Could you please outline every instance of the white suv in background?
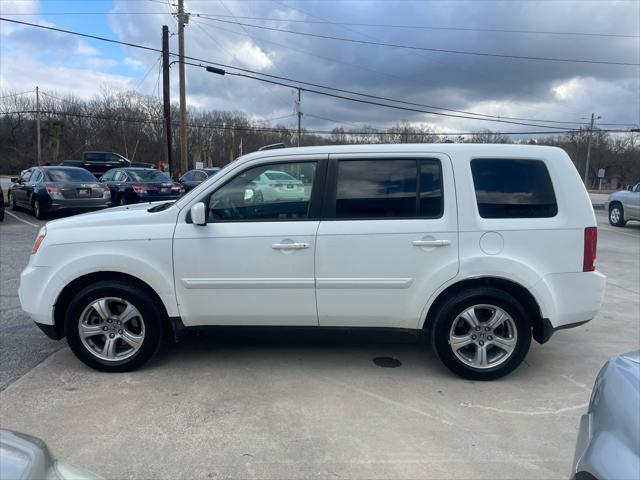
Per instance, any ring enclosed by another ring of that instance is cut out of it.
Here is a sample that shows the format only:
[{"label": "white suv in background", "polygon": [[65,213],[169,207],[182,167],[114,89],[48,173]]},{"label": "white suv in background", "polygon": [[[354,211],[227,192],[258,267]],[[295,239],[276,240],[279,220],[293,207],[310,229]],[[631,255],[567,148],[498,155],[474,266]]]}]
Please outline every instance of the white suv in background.
[{"label": "white suv in background", "polygon": [[[526,356],[532,337],[543,344],[555,330],[583,324],[596,316],[603,299],[606,278],[595,270],[597,222],[587,193],[569,157],[559,148],[531,146],[458,144],[316,146],[311,147],[261,151],[241,157],[176,202],[127,206],[50,222],[39,233],[28,265],[22,274],[19,293],[23,309],[54,339],[66,336],[70,347],[85,364],[103,371],[127,371],[139,367],[158,350],[162,335],[168,332],[178,338],[187,328],[217,325],[345,327],[383,327],[426,332],[443,364],[465,378],[484,380],[498,378],[514,370]],[[283,172],[304,184],[302,199],[256,195],[256,179],[271,171]]]}]

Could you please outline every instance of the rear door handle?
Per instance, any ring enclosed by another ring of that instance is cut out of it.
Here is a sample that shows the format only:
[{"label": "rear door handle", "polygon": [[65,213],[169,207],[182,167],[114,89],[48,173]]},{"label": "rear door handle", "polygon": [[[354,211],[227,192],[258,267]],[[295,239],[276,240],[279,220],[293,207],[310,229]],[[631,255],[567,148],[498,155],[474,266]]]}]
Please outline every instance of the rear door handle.
[{"label": "rear door handle", "polygon": [[304,249],[309,248],[309,244],[307,243],[287,243],[283,244],[272,244],[272,248],[278,250],[287,250],[292,249],[290,250],[299,249]]},{"label": "rear door handle", "polygon": [[423,247],[423,246],[438,247],[448,246],[452,244],[450,240],[416,240],[412,242],[414,246]]}]

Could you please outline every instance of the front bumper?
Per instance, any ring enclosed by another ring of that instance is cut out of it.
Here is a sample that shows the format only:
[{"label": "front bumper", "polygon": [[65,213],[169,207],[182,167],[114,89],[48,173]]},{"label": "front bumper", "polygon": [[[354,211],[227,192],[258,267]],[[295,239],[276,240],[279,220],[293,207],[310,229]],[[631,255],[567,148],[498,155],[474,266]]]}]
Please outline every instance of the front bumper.
[{"label": "front bumper", "polygon": [[55,282],[55,278],[50,278],[50,269],[47,267],[37,267],[29,265],[21,272],[18,294],[22,310],[33,320],[39,324],[54,326],[53,306],[56,298],[50,298],[51,284]]},{"label": "front bumper", "polygon": [[572,467],[571,479],[574,479],[579,469],[579,464],[589,444],[591,436],[591,414],[585,414],[581,416],[578,434]]}]

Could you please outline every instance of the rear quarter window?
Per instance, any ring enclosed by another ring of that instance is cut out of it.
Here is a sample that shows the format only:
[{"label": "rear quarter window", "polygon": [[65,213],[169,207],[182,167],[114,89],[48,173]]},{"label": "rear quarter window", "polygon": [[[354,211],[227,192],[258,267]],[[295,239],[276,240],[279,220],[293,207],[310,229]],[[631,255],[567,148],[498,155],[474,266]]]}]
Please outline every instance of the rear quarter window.
[{"label": "rear quarter window", "polygon": [[472,159],[471,168],[479,213],[482,218],[543,218],[554,217],[558,212],[555,194],[549,173],[545,164],[539,160],[501,159]]}]

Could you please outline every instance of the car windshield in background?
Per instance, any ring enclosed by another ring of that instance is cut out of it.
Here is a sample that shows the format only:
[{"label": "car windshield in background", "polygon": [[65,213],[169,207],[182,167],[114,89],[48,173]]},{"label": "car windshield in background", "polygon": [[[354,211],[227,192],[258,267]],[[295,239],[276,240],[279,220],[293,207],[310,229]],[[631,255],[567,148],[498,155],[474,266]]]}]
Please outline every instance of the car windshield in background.
[{"label": "car windshield in background", "polygon": [[165,173],[155,170],[129,170],[128,173],[134,181],[148,182],[153,181],[170,182],[171,180]]},{"label": "car windshield in background", "polygon": [[93,174],[86,170],[78,168],[49,168],[44,171],[48,181],[55,182],[95,182],[97,181]]}]

